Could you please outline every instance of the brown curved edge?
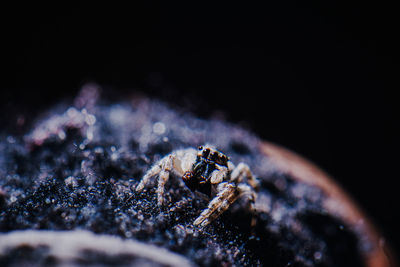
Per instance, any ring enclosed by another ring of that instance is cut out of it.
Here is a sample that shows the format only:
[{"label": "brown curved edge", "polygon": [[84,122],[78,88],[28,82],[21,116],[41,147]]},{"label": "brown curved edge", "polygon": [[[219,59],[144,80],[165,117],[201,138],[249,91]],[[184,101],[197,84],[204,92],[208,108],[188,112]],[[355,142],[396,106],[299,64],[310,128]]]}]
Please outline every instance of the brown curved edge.
[{"label": "brown curved edge", "polygon": [[391,267],[398,266],[394,258],[392,253],[385,242],[383,237],[376,229],[368,218],[343,189],[338,186],[331,177],[319,168],[309,161],[291,151],[274,144],[267,142],[263,142],[260,149],[271,159],[276,167],[282,171],[291,175],[293,178],[305,183],[318,187],[325,193],[327,197],[323,205],[329,213],[341,219],[358,234],[364,240],[368,241],[372,244],[372,248],[365,254],[366,266],[371,267]]}]

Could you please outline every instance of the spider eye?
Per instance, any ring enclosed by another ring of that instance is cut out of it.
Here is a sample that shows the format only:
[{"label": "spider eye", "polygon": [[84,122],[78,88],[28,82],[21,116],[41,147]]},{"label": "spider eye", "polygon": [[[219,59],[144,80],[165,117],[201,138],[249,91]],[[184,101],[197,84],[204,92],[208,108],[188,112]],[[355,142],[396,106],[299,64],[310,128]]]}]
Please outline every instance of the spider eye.
[{"label": "spider eye", "polygon": [[202,150],[203,148],[203,146],[199,146],[198,149],[198,150]]}]

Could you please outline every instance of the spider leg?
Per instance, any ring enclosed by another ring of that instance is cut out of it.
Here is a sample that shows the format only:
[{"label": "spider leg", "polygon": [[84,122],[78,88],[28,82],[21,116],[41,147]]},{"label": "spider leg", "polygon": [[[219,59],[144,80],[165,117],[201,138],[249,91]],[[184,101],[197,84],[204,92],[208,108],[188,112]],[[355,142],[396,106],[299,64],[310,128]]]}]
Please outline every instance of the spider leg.
[{"label": "spider leg", "polygon": [[219,167],[219,168],[215,170],[212,172],[210,180],[211,184],[218,184],[222,182],[224,180],[228,173],[228,168],[224,167]]},{"label": "spider leg", "polygon": [[250,186],[255,190],[258,190],[259,188],[259,184],[257,180],[253,175],[248,165],[244,163],[239,163],[237,167],[232,171],[231,177],[231,181],[237,183],[242,183],[245,177],[246,179],[247,177],[247,181]]},{"label": "spider leg", "polygon": [[169,175],[172,169],[172,163],[173,163],[172,159],[172,155],[171,154],[165,162],[159,176],[158,184],[157,191],[156,189],[157,195],[158,205],[161,206],[162,206],[164,199],[164,193],[165,185],[169,178]]},{"label": "spider leg", "polygon": [[[260,186],[256,178],[252,174],[248,165],[242,162],[233,170],[231,177],[231,180],[237,183],[239,183],[238,188],[242,194],[246,195],[249,200],[250,206],[250,208],[254,213],[255,209],[255,205],[257,194],[255,192],[259,190]],[[247,178],[247,183],[244,183],[244,178]]]},{"label": "spider leg", "polygon": [[159,163],[157,163],[148,171],[146,173],[142,178],[139,184],[137,185],[135,190],[138,192],[142,191],[146,185],[150,182],[151,178],[160,173],[161,169],[161,164]]},{"label": "spider leg", "polygon": [[255,205],[256,197],[257,195],[255,189],[250,186],[246,184],[242,183],[238,185],[238,191],[240,192],[240,196],[244,195],[248,199],[250,206],[251,211],[254,211],[255,209]]},{"label": "spider leg", "polygon": [[[248,185],[243,183],[238,185],[237,187],[231,183],[223,183],[219,186],[221,186],[220,191],[214,199],[210,202],[208,206],[193,223],[195,226],[199,225],[202,227],[206,226],[218,217],[225,211],[229,208],[229,206],[235,202],[237,198],[242,197],[240,196],[245,195],[249,200],[251,210],[254,210],[254,205],[256,197],[256,193],[254,189]],[[254,222],[251,223],[254,224]]]},{"label": "spider leg", "polygon": [[256,215],[255,203],[257,195],[256,190],[257,188],[255,189],[247,184],[243,183],[242,183],[238,185],[238,190],[240,191],[240,195],[245,195],[247,199],[249,204],[249,208],[252,213],[251,226],[251,232],[254,236],[255,225],[256,227],[257,220],[255,215]]},{"label": "spider leg", "polygon": [[235,187],[235,185],[230,183],[224,182],[226,183],[222,183],[218,186],[219,188],[219,192],[214,199],[210,202],[208,206],[199,216],[193,223],[195,226],[200,225],[201,227],[205,227],[207,225],[215,219],[226,210],[227,210],[232,203],[237,199],[240,193]]},{"label": "spider leg", "polygon": [[145,186],[147,186],[150,182],[152,177],[159,175],[158,185],[157,190],[157,195],[158,205],[162,205],[164,198],[163,200],[164,188],[165,184],[168,180],[170,171],[171,171],[173,162],[173,157],[172,155],[168,155],[159,161],[148,171],[146,173],[136,188],[136,191],[139,192],[143,190]]}]

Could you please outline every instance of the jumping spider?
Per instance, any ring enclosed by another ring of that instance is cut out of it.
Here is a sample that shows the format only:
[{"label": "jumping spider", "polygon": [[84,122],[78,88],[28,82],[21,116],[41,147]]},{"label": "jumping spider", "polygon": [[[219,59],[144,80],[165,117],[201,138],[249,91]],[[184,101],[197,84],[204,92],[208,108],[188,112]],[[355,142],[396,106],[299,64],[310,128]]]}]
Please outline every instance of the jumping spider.
[{"label": "jumping spider", "polygon": [[164,187],[169,178],[170,171],[173,171],[180,176],[188,188],[192,191],[198,191],[212,198],[207,207],[193,223],[196,226],[204,227],[218,217],[233,204],[238,197],[242,196],[246,196],[249,201],[251,210],[254,210],[254,204],[258,187],[258,181],[252,174],[249,168],[245,163],[240,163],[236,168],[226,155],[209,145],[199,146],[198,150],[191,148],[174,151],[160,160],[149,170],[146,173],[136,188],[138,192],[142,191],[145,186],[149,184],[151,178],[158,175],[158,182],[157,193],[158,205],[162,207],[164,200]]}]

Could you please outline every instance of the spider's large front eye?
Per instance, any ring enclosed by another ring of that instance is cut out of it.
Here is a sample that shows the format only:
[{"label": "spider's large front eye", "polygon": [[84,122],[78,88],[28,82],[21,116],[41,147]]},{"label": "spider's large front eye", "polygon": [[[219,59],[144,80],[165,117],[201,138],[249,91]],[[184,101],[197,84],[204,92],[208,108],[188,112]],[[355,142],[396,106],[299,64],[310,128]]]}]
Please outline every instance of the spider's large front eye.
[{"label": "spider's large front eye", "polygon": [[203,148],[203,146],[199,146],[198,149],[198,150],[202,150]]}]

